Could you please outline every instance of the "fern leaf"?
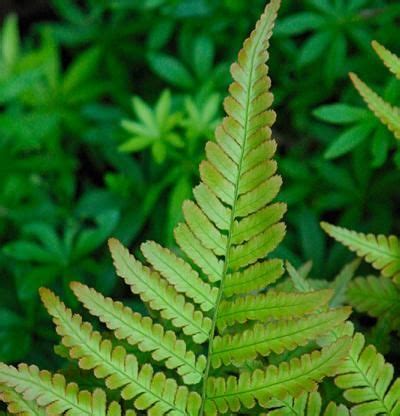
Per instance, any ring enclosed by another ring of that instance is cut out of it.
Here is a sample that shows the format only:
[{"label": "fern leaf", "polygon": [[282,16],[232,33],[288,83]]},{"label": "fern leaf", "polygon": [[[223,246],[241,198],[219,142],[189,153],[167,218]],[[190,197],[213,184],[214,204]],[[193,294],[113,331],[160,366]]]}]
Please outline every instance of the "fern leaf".
[{"label": "fern leaf", "polygon": [[388,415],[397,415],[400,411],[400,379],[393,381],[393,368],[390,364],[386,363],[383,356],[377,352],[374,346],[370,345],[364,348],[365,340],[362,334],[356,333],[352,341],[350,352],[348,357],[340,368],[339,375],[334,379],[339,388],[345,389],[344,396],[350,403],[356,404],[351,409],[351,415],[367,415],[371,416],[383,414]]},{"label": "fern leaf", "polygon": [[208,218],[221,230],[228,230],[230,226],[231,211],[229,207],[224,206],[210,189],[205,185],[201,183],[196,187],[194,188],[193,192],[196,200],[202,211],[207,213]]},{"label": "fern leaf", "polygon": [[321,223],[322,228],[332,237],[343,244],[351,250],[357,253],[358,256],[362,257],[374,267],[382,272],[383,276],[392,278],[396,281],[400,281],[400,243],[397,237],[392,235],[388,237],[381,235],[376,236],[372,234],[363,234],[340,227],[334,226],[327,223]]},{"label": "fern leaf", "polygon": [[173,331],[165,331],[162,325],[154,324],[150,317],[144,317],[125,306],[120,302],[115,302],[110,298],[106,298],[95,290],[76,282],[72,282],[71,287],[76,296],[93,315],[98,317],[111,330],[113,330],[117,339],[125,339],[129,344],[133,346],[137,345],[140,350],[144,352],[152,352],[152,358],[157,361],[165,361],[165,366],[169,369],[176,369],[178,373],[183,379],[186,384],[193,384],[198,383],[201,379],[206,360],[205,356],[201,355],[197,358],[194,352],[187,349],[186,343],[182,340],[178,340]]},{"label": "fern leaf", "polygon": [[195,309],[193,304],[186,302],[184,296],[178,294],[176,290],[171,286],[155,272],[144,266],[138,261],[115,239],[111,239],[109,243],[115,266],[118,274],[130,285],[133,292],[140,295],[143,301],[148,302],[152,309],[160,311],[161,315],[166,319],[171,319],[172,324],[178,328],[182,328],[185,334],[192,335],[195,342],[201,343],[207,340],[211,326],[211,320],[203,315],[201,311]]},{"label": "fern leaf", "polygon": [[233,325],[235,322],[243,323],[249,320],[259,320],[264,321],[270,319],[287,319],[297,317],[309,313],[311,313],[327,303],[332,295],[332,291],[328,290],[318,291],[307,293],[294,293],[276,292],[270,289],[266,294],[258,295],[249,295],[245,297],[239,297],[231,301],[221,301],[220,310],[217,321],[218,326],[221,330],[227,326]]},{"label": "fern leaf", "polygon": [[385,101],[362,81],[358,78],[356,74],[352,73],[351,72],[350,76],[353,83],[356,88],[359,92],[362,97],[369,108],[375,115],[394,135],[398,139],[400,139],[400,109],[391,105]]},{"label": "fern leaf", "polygon": [[93,330],[91,324],[83,322],[81,316],[72,313],[53,293],[46,289],[40,289],[41,298],[49,313],[53,316],[57,331],[62,338],[62,342],[70,351],[71,357],[79,360],[79,366],[85,370],[93,370],[96,377],[105,379],[106,384],[109,389],[122,389],[121,396],[125,401],[135,399],[134,404],[138,410],[147,410],[152,414],[162,415],[167,413],[176,415],[197,414],[200,398],[197,393],[190,393],[186,387],[178,386],[175,380],[169,379],[161,372],[154,374],[153,368],[148,364],[139,367],[136,357],[132,354],[128,354],[122,346],[113,347],[111,341],[102,339],[99,332]]},{"label": "fern leaf", "polygon": [[98,388],[92,393],[85,391],[79,391],[77,384],[73,383],[67,383],[64,377],[60,374],[53,375],[49,372],[45,370],[41,370],[36,366],[32,365],[20,364],[17,368],[0,363],[0,382],[12,388],[26,400],[31,401],[35,401],[41,407],[46,408],[46,414],[56,415],[68,412],[68,416],[80,416],[84,415],[95,416],[121,416],[119,404],[112,403],[107,410],[105,393]]},{"label": "fern leaf", "polygon": [[190,265],[170,251],[153,242],[148,242],[141,245],[141,251],[151,265],[178,291],[193,299],[204,311],[208,311],[214,308],[218,292],[218,288],[212,287],[206,283],[199,277],[197,272],[193,270]]},{"label": "fern leaf", "polygon": [[233,244],[241,244],[246,241],[248,241],[261,234],[274,224],[281,220],[286,211],[286,205],[282,203],[275,203],[275,204],[268,206],[249,216],[244,218],[240,221],[234,221],[231,239]]},{"label": "fern leaf", "polygon": [[271,365],[264,371],[258,369],[253,372],[244,372],[237,378],[230,376],[226,378],[210,378],[207,388],[208,394],[206,408],[209,415],[215,415],[219,413],[237,412],[241,405],[248,409],[254,407],[258,403],[265,406],[272,397],[283,398],[289,393],[295,395],[305,391],[314,391],[317,382],[327,375],[335,374],[337,367],[347,356],[350,338],[344,338],[319,351],[314,351],[310,354],[304,354],[299,358],[295,358],[276,367]]},{"label": "fern leaf", "polygon": [[189,227],[185,224],[180,224],[174,229],[175,239],[183,251],[205,274],[210,282],[220,281],[223,274],[223,262],[216,257],[212,251],[202,245],[200,241],[194,236]]},{"label": "fern leaf", "polygon": [[25,399],[21,394],[19,394],[14,390],[4,385],[0,385],[0,400],[7,404],[7,409],[9,413],[13,414],[17,414],[21,416],[45,416],[45,412],[43,408],[41,408],[33,401]]},{"label": "fern leaf", "polygon": [[369,276],[366,278],[356,278],[349,286],[347,294],[347,298],[349,302],[357,311],[366,313],[373,317],[386,320],[394,330],[400,327],[400,288],[387,278],[380,278],[373,276]]},{"label": "fern leaf", "polygon": [[231,248],[229,260],[230,269],[237,270],[252,264],[265,257],[276,248],[283,239],[285,231],[285,226],[282,222],[271,226],[267,230],[242,244]]},{"label": "fern leaf", "polygon": [[199,207],[193,201],[185,201],[183,205],[183,211],[185,219],[192,232],[205,247],[211,250],[218,255],[222,255],[224,254],[227,241],[227,237],[218,230],[215,227],[212,223]]},{"label": "fern leaf", "polygon": [[215,368],[220,367],[222,363],[225,365],[231,364],[240,365],[247,360],[254,360],[259,353],[262,356],[267,356],[272,352],[280,354],[287,350],[292,350],[299,346],[304,346],[310,341],[316,339],[344,321],[350,315],[350,308],[342,308],[297,319],[273,321],[266,324],[257,323],[250,329],[232,335],[228,334],[214,339],[214,348],[212,356],[212,363]]},{"label": "fern leaf", "polygon": [[400,79],[400,58],[391,52],[382,45],[380,44],[376,41],[372,41],[372,45],[374,49],[389,70],[399,79]]},{"label": "fern leaf", "polygon": [[268,261],[259,262],[249,267],[244,271],[240,271],[226,275],[224,290],[224,296],[229,297],[235,295],[244,294],[262,289],[278,280],[284,274],[283,262],[277,259],[267,260]]}]

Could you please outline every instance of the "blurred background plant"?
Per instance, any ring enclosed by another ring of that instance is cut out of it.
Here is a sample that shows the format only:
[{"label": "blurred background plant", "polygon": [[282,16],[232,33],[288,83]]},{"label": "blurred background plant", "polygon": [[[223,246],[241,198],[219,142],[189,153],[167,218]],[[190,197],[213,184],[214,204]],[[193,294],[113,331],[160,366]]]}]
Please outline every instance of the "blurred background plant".
[{"label": "blurred background plant", "polygon": [[[44,284],[62,292],[69,301],[67,284],[71,278],[94,284],[101,292],[125,294],[114,279],[105,241],[112,234],[134,249],[147,237],[173,246],[172,229],[180,219],[180,203],[190,196],[205,140],[210,138],[222,112],[221,101],[230,80],[229,65],[266,1],[254,0],[250,9],[247,0],[90,0],[8,1],[1,2],[0,71],[0,225],[2,249],[0,253],[0,361],[27,360],[50,366],[47,354],[55,337],[38,302],[37,289]],[[399,53],[398,35],[400,3],[388,0],[285,0],[275,34],[271,65],[278,116],[275,133],[280,146],[280,170],[284,178],[283,198],[289,205],[289,233],[279,254],[296,266],[312,259],[312,276],[331,279],[351,257],[339,245],[328,251],[328,241],[318,225],[321,219],[362,231],[400,234],[400,224],[394,213],[400,201],[398,158],[387,157],[400,151],[390,132],[367,109],[346,75],[355,71],[389,101],[399,100],[399,81],[393,80],[369,47],[374,38],[394,52]]]}]

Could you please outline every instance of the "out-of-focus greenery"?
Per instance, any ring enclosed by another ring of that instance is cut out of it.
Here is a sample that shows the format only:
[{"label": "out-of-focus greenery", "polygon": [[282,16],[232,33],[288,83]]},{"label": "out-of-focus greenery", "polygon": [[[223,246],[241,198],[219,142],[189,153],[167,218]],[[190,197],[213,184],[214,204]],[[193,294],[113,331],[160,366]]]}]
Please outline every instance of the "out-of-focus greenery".
[{"label": "out-of-focus greenery", "polygon": [[[0,221],[1,241],[0,264],[2,277],[0,285],[0,361],[15,362],[23,359],[48,362],[46,353],[51,347],[53,334],[38,301],[37,290],[43,284],[63,292],[63,298],[73,302],[66,284],[72,279],[89,282],[106,294],[118,290],[104,242],[112,234],[134,248],[139,241],[150,237],[173,246],[172,228],[180,219],[180,206],[197,180],[197,165],[201,159],[205,140],[212,137],[214,127],[221,114],[221,99],[230,80],[228,65],[263,7],[263,0],[227,0],[85,0],[51,0],[51,7],[20,29],[16,15],[4,16],[0,33]],[[399,201],[400,172],[387,154],[399,151],[389,132],[365,108],[346,76],[349,71],[359,72],[370,86],[387,84],[384,95],[389,100],[399,98],[399,83],[391,79],[370,48],[370,41],[374,38],[396,53],[400,52],[398,40],[400,5],[391,0],[285,0],[273,40],[271,69],[279,117],[275,133],[279,143],[281,156],[280,170],[285,180],[283,198],[289,205],[289,234],[279,254],[297,265],[306,260],[313,260],[313,275],[329,278],[349,259],[346,250],[336,247],[327,254],[327,240],[317,224],[323,219],[353,228],[375,232],[400,232],[400,225],[394,213]],[[326,124],[333,118],[348,129]],[[338,136],[343,144],[337,147]]]}]

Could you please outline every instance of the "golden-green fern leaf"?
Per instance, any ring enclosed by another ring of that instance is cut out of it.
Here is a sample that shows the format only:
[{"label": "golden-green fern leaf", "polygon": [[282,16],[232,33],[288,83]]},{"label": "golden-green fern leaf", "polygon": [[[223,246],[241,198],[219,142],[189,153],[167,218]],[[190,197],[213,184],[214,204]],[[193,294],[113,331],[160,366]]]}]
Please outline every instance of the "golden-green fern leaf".
[{"label": "golden-green fern leaf", "polygon": [[[0,367],[0,383],[14,388],[26,400],[33,400],[50,414],[64,413],[86,415],[119,414],[120,406],[130,415],[137,409],[139,413],[155,416],[210,416],[219,413],[240,414],[261,414],[270,401],[312,392],[324,377],[333,375],[349,353],[350,337],[338,337],[320,347],[315,341],[342,326],[349,314],[348,308],[329,309],[332,290],[323,290],[295,293],[268,288],[284,274],[283,262],[271,255],[285,236],[285,226],[282,220],[287,206],[274,201],[282,182],[273,159],[276,149],[271,130],[276,114],[270,109],[273,100],[266,63],[269,41],[280,4],[280,0],[271,0],[231,68],[233,80],[224,104],[227,115],[216,130],[216,141],[206,144],[206,160],[200,164],[201,183],[193,190],[194,200],[183,203],[184,221],[176,227],[174,234],[179,248],[167,249],[153,242],[145,242],[141,247],[143,262],[115,239],[108,241],[116,271],[148,311],[148,317],[80,283],[71,283],[72,291],[92,316],[96,316],[109,332],[102,334],[65,306],[58,297],[47,289],[41,289],[41,297],[56,326],[64,348],[85,372],[91,371],[107,388],[110,397],[117,401],[107,409],[105,393],[100,390],[80,393],[76,384],[67,384],[62,376],[39,371],[36,367]],[[282,355],[278,365],[269,365],[271,353]],[[292,352],[296,358],[285,359],[285,352]]]},{"label": "golden-green fern leaf", "polygon": [[383,235],[364,234],[326,223],[322,223],[321,226],[329,235],[339,242],[343,244],[351,250],[357,253],[357,255],[364,258],[367,262],[371,263],[373,267],[381,271],[383,276],[393,278],[394,281],[400,281],[400,243],[398,238],[392,235],[387,237]]}]

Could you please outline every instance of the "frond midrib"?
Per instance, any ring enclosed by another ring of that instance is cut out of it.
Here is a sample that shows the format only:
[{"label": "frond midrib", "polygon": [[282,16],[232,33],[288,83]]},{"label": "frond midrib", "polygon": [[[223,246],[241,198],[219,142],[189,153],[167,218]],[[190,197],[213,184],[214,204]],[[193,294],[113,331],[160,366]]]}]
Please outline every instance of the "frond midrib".
[{"label": "frond midrib", "polygon": [[239,192],[239,186],[243,161],[246,149],[246,143],[249,134],[248,127],[250,119],[251,87],[255,68],[254,65],[258,47],[264,33],[264,29],[270,23],[268,19],[265,19],[264,28],[260,28],[260,33],[257,38],[251,54],[251,60],[250,73],[248,79],[248,90],[246,94],[245,123],[243,127],[243,140],[241,144],[241,153],[238,166],[237,177],[234,186],[235,192],[231,212],[226,249],[224,259],[224,264],[218,295],[215,306],[215,310],[212,322],[212,325],[209,337],[209,343],[207,357],[207,364],[203,379],[202,403],[199,415],[203,415],[207,397],[207,387],[209,374],[211,366],[213,350],[213,342],[219,311],[220,304],[222,299],[224,288],[224,283],[227,275],[234,227],[234,223],[236,215],[236,208]]}]

